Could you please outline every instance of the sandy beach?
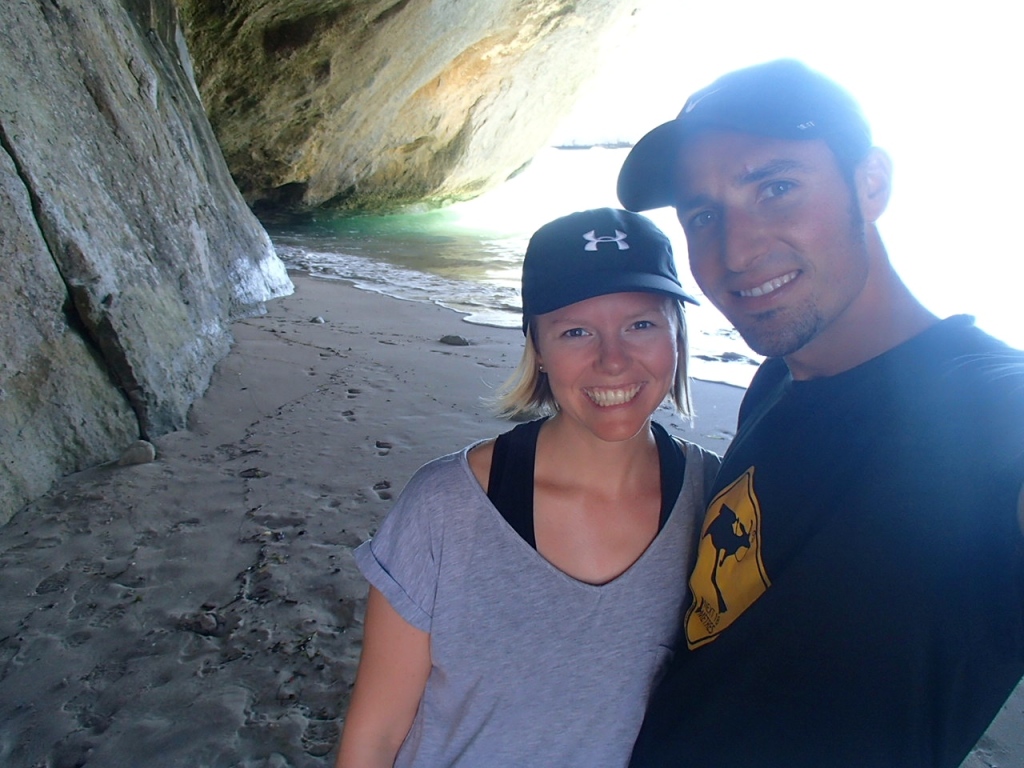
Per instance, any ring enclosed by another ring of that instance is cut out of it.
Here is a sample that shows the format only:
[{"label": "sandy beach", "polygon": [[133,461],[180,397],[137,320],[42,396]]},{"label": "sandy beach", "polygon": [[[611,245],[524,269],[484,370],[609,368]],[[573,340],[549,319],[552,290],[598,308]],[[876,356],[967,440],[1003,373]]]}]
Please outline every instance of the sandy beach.
[{"label": "sandy beach", "polygon": [[[102,466],[69,477],[0,530],[0,600],[0,765],[10,768],[229,766],[279,768],[330,765],[359,654],[365,586],[350,553],[371,535],[406,480],[425,461],[511,427],[490,415],[482,399],[508,376],[518,359],[522,336],[514,330],[469,325],[448,309],[395,299],[295,273],[296,294],[270,303],[266,315],[236,323],[234,348],[218,367],[207,394],[193,406],[188,429],[156,439],[157,461],[133,466]],[[666,411],[658,418],[671,430],[721,453],[729,442],[742,389],[697,381],[694,392],[699,415],[692,429]],[[443,336],[461,336],[468,346],[441,343]]]},{"label": "sandy beach", "polygon": [[[512,371],[522,347],[519,331],[472,326],[444,308],[367,293],[342,283],[294,274],[295,295],[269,303],[267,315],[236,323],[233,351],[220,363],[207,394],[193,407],[188,429],[156,439],[157,461],[140,465],[98,467],[67,478],[0,530],[0,764],[6,768],[220,768],[330,767],[359,654],[366,585],[351,559],[352,548],[369,538],[408,478],[425,461],[510,428],[490,415],[483,400]],[[672,431],[720,453],[728,446],[743,389],[695,380],[696,420],[692,428],[665,410],[658,418]],[[968,766],[1023,765],[1022,696],[1020,691]],[[467,346],[441,342],[444,336],[463,337]]]}]

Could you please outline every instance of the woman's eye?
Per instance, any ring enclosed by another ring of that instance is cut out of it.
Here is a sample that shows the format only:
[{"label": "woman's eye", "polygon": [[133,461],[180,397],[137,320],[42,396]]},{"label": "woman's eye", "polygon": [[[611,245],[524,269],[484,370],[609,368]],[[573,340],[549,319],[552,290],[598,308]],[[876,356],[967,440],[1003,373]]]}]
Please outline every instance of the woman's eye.
[{"label": "woman's eye", "polygon": [[563,336],[571,338],[577,338],[582,337],[586,335],[586,331],[581,328],[573,328],[564,332]]},{"label": "woman's eye", "polygon": [[650,320],[641,320],[634,323],[633,328],[636,329],[644,329],[651,328],[655,327],[655,323]]}]

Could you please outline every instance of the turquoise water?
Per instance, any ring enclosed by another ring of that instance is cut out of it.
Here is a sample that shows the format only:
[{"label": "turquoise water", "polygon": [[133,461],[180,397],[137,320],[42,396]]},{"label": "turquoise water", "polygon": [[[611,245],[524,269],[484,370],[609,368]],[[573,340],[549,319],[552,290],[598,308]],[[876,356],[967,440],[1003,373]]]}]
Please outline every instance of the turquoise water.
[{"label": "turquoise water", "polygon": [[[319,213],[296,222],[266,224],[277,251],[286,264],[325,278],[343,279],[365,289],[408,300],[432,302],[460,312],[469,323],[518,329],[521,322],[520,282],[522,257],[531,233],[546,221],[576,210],[602,206],[615,206],[614,179],[626,150],[549,150],[542,152],[530,169],[483,198],[437,210],[382,216],[359,216]],[[721,315],[706,303],[687,312],[694,377],[746,387],[760,358],[750,351]],[[678,265],[683,282],[691,292],[698,293],[686,271],[685,260]],[[666,232],[678,227],[669,211],[667,221],[657,221]],[[678,255],[681,246],[673,243]]]},{"label": "turquoise water", "polygon": [[457,215],[447,210],[427,213],[383,216],[361,216],[319,215],[315,220],[268,227],[278,253],[289,266],[307,269],[313,274],[347,279],[361,287],[406,299],[436,302],[465,314],[468,322],[505,327],[518,327],[521,306],[518,291],[522,256],[528,236],[517,232],[498,233],[485,229],[474,229],[461,225]]},{"label": "turquoise water", "polygon": [[[442,209],[387,216],[347,216],[320,213],[297,222],[266,225],[280,256],[289,265],[319,276],[347,280],[362,288],[401,298],[436,303],[460,312],[469,323],[519,328],[521,307],[518,290],[522,259],[530,234],[545,222],[575,210],[618,205],[614,191],[618,171],[628,149],[557,150],[544,149],[525,172],[481,198]],[[981,327],[1017,346],[1024,345],[1024,328],[1014,303],[997,299],[991,280],[992,270],[981,267],[981,252],[972,261],[974,272],[962,260],[952,220],[940,231],[905,225],[916,218],[907,197],[881,220],[882,232],[894,255],[894,264],[925,304],[941,315],[962,312],[977,314]],[[749,349],[727,321],[707,302],[687,310],[694,377],[746,387],[760,358]],[[673,241],[681,281],[694,295],[701,296],[687,269],[685,241],[672,211],[667,209],[648,213]],[[946,248],[921,248],[923,232],[946,238]]]}]

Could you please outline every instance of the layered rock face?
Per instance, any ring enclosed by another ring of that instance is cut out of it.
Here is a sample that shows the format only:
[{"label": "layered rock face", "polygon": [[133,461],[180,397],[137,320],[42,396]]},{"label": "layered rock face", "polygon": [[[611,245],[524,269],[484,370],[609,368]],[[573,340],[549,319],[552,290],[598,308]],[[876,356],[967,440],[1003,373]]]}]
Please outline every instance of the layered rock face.
[{"label": "layered rock face", "polygon": [[[513,175],[542,147],[603,55],[632,29],[630,18],[639,0],[234,0],[179,0],[203,99],[230,168],[246,199],[254,206],[332,206],[377,209],[410,202],[440,202],[471,197]],[[609,94],[609,110],[616,109],[615,94]]]},{"label": "layered rock face", "polygon": [[291,284],[267,237],[234,186],[198,98],[170,0],[5,0],[0,13],[0,378],[0,522],[67,472],[115,458],[132,441],[183,427],[190,403],[206,389],[214,364],[228,351],[230,321],[260,311],[264,300],[291,291]]}]

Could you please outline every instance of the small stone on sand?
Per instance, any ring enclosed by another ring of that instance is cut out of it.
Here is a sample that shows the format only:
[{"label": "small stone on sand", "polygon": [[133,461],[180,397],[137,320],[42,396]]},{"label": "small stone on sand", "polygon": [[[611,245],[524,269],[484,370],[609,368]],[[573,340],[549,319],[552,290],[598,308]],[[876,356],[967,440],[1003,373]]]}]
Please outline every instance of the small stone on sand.
[{"label": "small stone on sand", "polygon": [[124,466],[149,463],[155,460],[156,456],[156,450],[153,444],[144,440],[138,440],[131,444],[121,455],[118,461],[118,466]]}]

